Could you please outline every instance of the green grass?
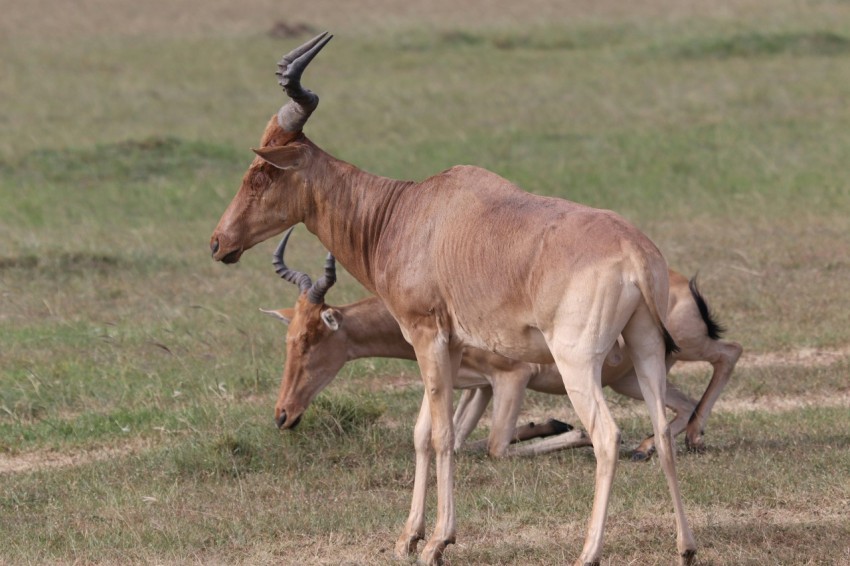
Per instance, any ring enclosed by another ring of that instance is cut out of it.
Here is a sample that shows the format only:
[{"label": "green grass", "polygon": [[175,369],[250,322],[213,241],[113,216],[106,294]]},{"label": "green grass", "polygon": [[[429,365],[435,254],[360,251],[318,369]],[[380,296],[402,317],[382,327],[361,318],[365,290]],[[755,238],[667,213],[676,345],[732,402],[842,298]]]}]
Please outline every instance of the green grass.
[{"label": "green grass", "polygon": [[[123,555],[145,561],[154,556],[176,559],[198,553],[221,560],[242,562],[260,545],[286,552],[291,561],[309,560],[309,550],[289,548],[300,543],[316,549],[327,536],[338,537],[366,561],[380,563],[404,514],[412,476],[408,431],[364,418],[338,429],[338,419],[320,409],[296,432],[282,436],[264,423],[255,410],[231,412],[206,430],[159,442],[161,448],[73,469],[11,476],[2,489],[3,527],[19,534],[8,556],[14,564],[25,557],[38,562],[72,558],[96,562],[120,560]],[[835,471],[850,464],[846,408],[766,414],[718,415],[711,423],[711,449],[703,456],[682,455],[679,460],[684,492],[707,557],[725,561],[731,545],[745,563],[758,563],[758,547],[733,530],[730,518],[777,544],[771,552],[778,564],[799,561],[802,546],[813,561],[829,560],[829,549],[809,545],[829,533],[847,533],[846,522],[836,522],[849,494],[847,482],[836,482]],[[517,462],[493,462],[477,456],[460,456],[457,475],[461,531],[466,541],[451,550],[452,559],[464,563],[511,563],[521,558],[537,564],[550,563],[579,550],[581,528],[592,497],[592,454],[587,450]],[[623,460],[614,493],[608,555],[630,558],[639,547],[661,563],[671,548],[665,486],[656,464],[635,465]],[[778,526],[781,531],[801,538],[794,544],[769,529],[770,518],[797,517]],[[638,438],[644,419],[622,419],[627,439]],[[356,540],[371,537],[381,534],[372,550],[361,548]],[[497,534],[502,528],[518,529],[505,540]],[[517,546],[513,540],[528,528],[529,538]],[[550,529],[556,540],[534,539]]]},{"label": "green grass", "polygon": [[[296,432],[281,434],[272,426],[273,409],[283,358],[285,327],[256,310],[292,305],[296,290],[271,273],[271,241],[247,253],[237,266],[224,267],[209,260],[208,237],[238,186],[266,121],[284,100],[273,76],[275,60],[300,40],[268,37],[275,20],[302,21],[337,34],[303,79],[323,100],[306,129],[311,139],[333,154],[378,174],[419,180],[460,162],[492,169],[531,191],[618,210],[656,240],[674,268],[699,278],[709,303],[748,353],[848,346],[850,239],[850,107],[850,4],[738,1],[732,7],[655,1],[636,6],[604,1],[588,6],[549,2],[518,11],[516,2],[483,6],[442,1],[403,8],[390,2],[368,11],[311,1],[298,16],[258,0],[244,8],[211,2],[187,15],[156,2],[140,12],[126,5],[74,11],[57,2],[9,6],[0,22],[0,442],[0,461],[29,462],[29,470],[1,474],[0,564],[82,563],[386,563],[407,512],[413,477],[412,426],[422,393],[414,363],[368,359],[349,365],[309,409]],[[811,404],[777,412],[765,410],[764,399],[826,399],[847,393],[847,360],[825,367],[739,367],[723,397],[739,409],[718,411],[708,423],[706,455],[680,454],[679,467],[687,507],[705,564],[829,564],[849,561],[847,514],[850,433],[846,406]],[[587,449],[527,461],[499,462],[464,453],[457,465],[458,542],[446,556],[454,564],[548,564],[573,560],[579,554],[592,497],[593,456]],[[669,500],[658,464],[632,465],[626,452],[650,430],[643,408],[610,394],[625,439],[605,543],[605,563],[670,564],[675,549]],[[287,258],[291,266],[317,275],[325,251],[300,227]],[[576,421],[564,399],[531,394],[523,419],[554,415]],[[328,299],[342,305],[366,294],[343,272]],[[692,395],[700,394],[708,375],[674,374],[675,382]],[[53,457],[72,457],[72,465],[50,465]]]},{"label": "green grass", "polygon": [[675,56],[687,59],[745,57],[772,56],[789,54],[799,56],[842,56],[850,53],[850,38],[831,32],[755,33],[741,34],[725,38],[714,38],[693,40],[675,50]]}]

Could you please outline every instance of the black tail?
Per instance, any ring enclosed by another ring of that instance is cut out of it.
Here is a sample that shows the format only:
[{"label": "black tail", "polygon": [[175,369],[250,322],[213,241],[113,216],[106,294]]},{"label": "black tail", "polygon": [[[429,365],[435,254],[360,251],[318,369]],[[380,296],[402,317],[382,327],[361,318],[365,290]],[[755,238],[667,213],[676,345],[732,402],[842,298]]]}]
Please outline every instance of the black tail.
[{"label": "black tail", "polygon": [[697,283],[697,276],[695,275],[689,282],[689,288],[694,299],[697,305],[702,318],[707,327],[708,336],[714,340],[720,339],[726,330],[716,319],[714,314],[710,309],[705,300],[699,291]]},{"label": "black tail", "polygon": [[668,355],[680,352],[680,347],[676,344],[673,338],[669,332],[666,327],[662,327],[663,335],[665,343],[665,354]]}]

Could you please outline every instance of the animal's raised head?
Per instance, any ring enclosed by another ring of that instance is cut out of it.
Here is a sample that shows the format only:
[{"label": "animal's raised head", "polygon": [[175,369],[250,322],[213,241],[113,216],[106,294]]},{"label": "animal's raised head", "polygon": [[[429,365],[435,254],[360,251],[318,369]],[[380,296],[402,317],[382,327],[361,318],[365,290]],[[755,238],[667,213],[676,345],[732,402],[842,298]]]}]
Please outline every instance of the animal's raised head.
[{"label": "animal's raised head", "polygon": [[303,206],[299,206],[305,197],[304,178],[298,172],[305,164],[313,147],[302,133],[303,127],[320,100],[317,95],[301,86],[301,75],[308,64],[332,37],[325,32],[285,55],[278,64],[278,81],[290,99],[270,120],[262,137],[260,148],[253,150],[257,155],[245,174],[238,192],[224,213],[211,237],[210,246],[213,258],[224,263],[236,263],[244,251],[299,222]]},{"label": "animal's raised head", "polygon": [[329,254],[326,262],[324,275],[314,283],[307,274],[287,268],[283,257],[288,239],[293,229],[289,229],[283,238],[275,253],[274,265],[278,274],[284,279],[298,286],[300,293],[294,309],[262,310],[289,325],[286,340],[286,361],[280,387],[279,397],[275,407],[275,421],[280,429],[294,428],[315,396],[331,382],[347,360],[347,340],[343,326],[343,314],[325,303],[323,298],[336,279],[334,257]]}]

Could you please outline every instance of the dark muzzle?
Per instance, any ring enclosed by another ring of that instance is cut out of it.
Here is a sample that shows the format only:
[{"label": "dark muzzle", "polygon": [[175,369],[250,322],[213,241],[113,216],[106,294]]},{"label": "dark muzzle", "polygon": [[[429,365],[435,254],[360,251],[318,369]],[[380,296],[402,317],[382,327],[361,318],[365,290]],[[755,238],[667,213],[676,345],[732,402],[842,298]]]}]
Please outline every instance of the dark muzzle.
[{"label": "dark muzzle", "polygon": [[282,411],[280,415],[276,420],[276,424],[279,429],[283,429],[286,428],[291,430],[297,427],[300,422],[303,415],[298,416],[288,427],[286,426],[287,418],[285,411]]}]

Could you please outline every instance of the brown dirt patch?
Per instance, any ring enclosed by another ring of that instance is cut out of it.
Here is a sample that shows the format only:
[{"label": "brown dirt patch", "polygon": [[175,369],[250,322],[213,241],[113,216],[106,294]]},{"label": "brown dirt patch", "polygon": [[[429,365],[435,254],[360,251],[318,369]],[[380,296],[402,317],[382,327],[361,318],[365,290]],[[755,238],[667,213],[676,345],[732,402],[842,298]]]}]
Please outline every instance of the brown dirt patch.
[{"label": "brown dirt patch", "polygon": [[46,469],[70,467],[77,466],[124,456],[139,452],[148,447],[149,443],[142,440],[120,446],[88,449],[71,452],[59,452],[51,450],[39,450],[14,455],[0,454],[0,475],[16,473],[22,473]]},{"label": "brown dirt patch", "polygon": [[738,366],[743,367],[765,367],[785,365],[790,365],[810,368],[821,367],[827,367],[842,361],[850,357],[850,346],[837,349],[805,348],[788,352],[772,352],[756,354],[750,354],[744,353],[739,361]]}]

